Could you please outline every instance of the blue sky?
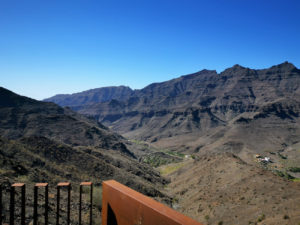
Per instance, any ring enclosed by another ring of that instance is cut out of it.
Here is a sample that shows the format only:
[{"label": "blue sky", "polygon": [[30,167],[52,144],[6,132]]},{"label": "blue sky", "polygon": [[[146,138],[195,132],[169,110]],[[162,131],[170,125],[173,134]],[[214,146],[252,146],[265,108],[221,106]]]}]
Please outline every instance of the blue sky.
[{"label": "blue sky", "polygon": [[296,0],[213,0],[209,1],[193,0],[109,0],[105,1],[79,0],[66,1],[46,0],[0,0],[0,85],[17,93],[37,99],[42,99],[60,93],[73,93],[97,87],[120,85],[127,85],[134,89],[139,89],[153,82],[159,82],[204,69],[215,69],[219,72],[236,64],[252,68],[264,68],[287,61],[291,62],[299,68],[300,64],[300,2]]}]

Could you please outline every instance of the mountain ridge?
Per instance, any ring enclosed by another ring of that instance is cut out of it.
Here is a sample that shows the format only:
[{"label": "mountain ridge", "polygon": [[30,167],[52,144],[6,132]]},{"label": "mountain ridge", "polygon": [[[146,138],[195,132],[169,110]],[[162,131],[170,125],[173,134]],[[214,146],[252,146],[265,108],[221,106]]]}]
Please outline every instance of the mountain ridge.
[{"label": "mountain ridge", "polygon": [[50,98],[45,99],[42,101],[49,102],[53,102],[59,105],[64,106],[76,106],[82,104],[90,104],[98,102],[104,102],[109,101],[115,98],[117,98],[121,100],[123,100],[129,96],[134,92],[130,87],[124,86],[108,86],[110,87],[96,88],[85,91],[80,92],[71,94],[59,94],[54,96]]},{"label": "mountain ridge", "polygon": [[[297,224],[299,220],[299,185],[300,173],[290,169],[299,169],[300,155],[300,70],[291,64],[286,62],[266,69],[257,70],[236,65],[219,73],[212,70],[204,70],[163,82],[151,84],[140,90],[135,90],[123,99],[113,99],[103,102],[73,106],[71,108],[105,125],[130,140],[126,143],[138,143],[140,147],[135,153],[140,154],[139,160],[157,165],[166,160],[173,163],[157,168],[171,180],[169,186],[155,174],[149,178],[145,172],[135,170],[133,174],[143,174],[142,183],[144,178],[164,185],[164,190],[177,198],[174,205],[179,211],[207,224],[256,224],[262,221],[268,224]],[[73,148],[111,160],[115,166],[123,165],[124,161],[114,160],[119,151],[113,151],[114,156],[106,155],[113,150],[100,151],[80,145]],[[163,193],[149,187],[147,193],[163,197]],[[116,175],[116,170],[108,166],[105,172]],[[157,150],[151,155],[146,155],[153,147]],[[181,156],[176,160],[169,155]],[[133,185],[130,180],[125,180],[126,184]],[[25,139],[22,143],[33,143]],[[266,157],[270,161],[263,161]],[[40,143],[44,141],[34,141]]]}]

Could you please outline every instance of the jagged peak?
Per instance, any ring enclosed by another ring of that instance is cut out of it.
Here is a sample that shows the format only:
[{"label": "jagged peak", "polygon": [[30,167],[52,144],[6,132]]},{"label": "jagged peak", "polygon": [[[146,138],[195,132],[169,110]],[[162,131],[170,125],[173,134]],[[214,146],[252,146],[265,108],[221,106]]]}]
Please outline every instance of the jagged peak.
[{"label": "jagged peak", "polygon": [[284,62],[280,64],[276,65],[275,65],[269,68],[265,69],[252,69],[245,67],[242,66],[238,64],[236,64],[233,66],[224,70],[221,74],[225,74],[235,72],[241,71],[246,69],[249,70],[257,71],[260,70],[271,70],[279,71],[277,70],[284,71],[291,71],[296,70],[300,71],[295,65],[287,61]]},{"label": "jagged peak", "polygon": [[297,69],[297,67],[293,64],[287,61],[286,61],[282,63],[271,67],[270,69],[275,69],[273,68],[278,69],[290,70]]},{"label": "jagged peak", "polygon": [[231,68],[238,68],[243,69],[246,68],[238,64],[236,64]]},{"label": "jagged peak", "polygon": [[225,74],[229,73],[236,72],[246,69],[249,69],[238,64],[237,64],[233,65],[233,66],[226,69],[219,74]]},{"label": "jagged peak", "polygon": [[184,75],[179,78],[192,78],[200,75],[207,74],[217,74],[217,71],[216,70],[212,70],[204,69],[195,73]]}]

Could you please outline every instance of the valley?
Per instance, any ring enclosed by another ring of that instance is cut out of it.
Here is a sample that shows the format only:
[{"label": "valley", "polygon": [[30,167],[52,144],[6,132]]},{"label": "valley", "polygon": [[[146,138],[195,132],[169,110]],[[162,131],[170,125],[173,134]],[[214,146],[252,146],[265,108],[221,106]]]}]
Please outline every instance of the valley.
[{"label": "valley", "polygon": [[6,192],[11,182],[38,182],[47,181],[53,185],[61,180],[76,183],[85,180],[93,181],[98,189],[102,180],[114,179],[136,190],[156,199],[193,218],[204,224],[267,224],[278,225],[287,224],[298,225],[300,221],[300,117],[300,70],[290,63],[286,62],[264,69],[252,69],[237,65],[218,73],[213,70],[204,70],[163,82],[151,84],[140,90],[133,90],[126,86],[98,88],[69,95],[59,95],[46,99],[42,102],[20,96],[4,88],[0,88],[0,142],[1,182],[6,188]]},{"label": "valley", "polygon": [[[56,184],[60,182],[71,182],[74,187],[78,186],[81,181],[90,181],[94,183],[95,193],[94,210],[95,214],[94,221],[101,220],[100,214],[101,210],[101,183],[105,180],[114,179],[138,191],[168,204],[172,201],[171,197],[161,191],[163,186],[170,182],[146,164],[139,163],[136,156],[128,147],[135,149],[134,143],[128,144],[126,139],[110,130],[97,121],[78,114],[68,109],[60,107],[52,103],[45,103],[18,95],[4,88],[0,88],[0,155],[1,171],[0,182],[2,187],[4,207],[4,222],[9,221],[9,205],[10,187],[12,183],[18,183],[22,182],[27,184],[27,200],[30,204],[27,211],[28,215],[32,215],[33,193],[33,183],[45,182],[49,183],[49,216],[51,225],[55,222],[56,195],[55,190]],[[79,191],[77,187],[72,193],[73,199],[78,199]],[[77,211],[78,203],[73,201],[70,206]],[[72,213],[71,221],[77,221],[76,213]],[[66,214],[63,214],[61,221],[65,221]],[[62,201],[67,201],[64,193]],[[27,216],[28,224],[31,217]]]}]

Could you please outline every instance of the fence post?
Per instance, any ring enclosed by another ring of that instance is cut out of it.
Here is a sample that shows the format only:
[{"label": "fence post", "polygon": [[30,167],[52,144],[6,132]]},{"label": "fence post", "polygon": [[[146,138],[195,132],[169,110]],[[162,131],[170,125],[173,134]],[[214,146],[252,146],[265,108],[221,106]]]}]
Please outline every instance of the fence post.
[{"label": "fence post", "polygon": [[2,225],[2,187],[0,184],[0,225]]},{"label": "fence post", "polygon": [[13,186],[11,186],[10,197],[10,225],[14,225],[14,209],[15,207],[14,208],[15,201],[14,203],[15,193],[15,187]]},{"label": "fence post", "polygon": [[34,205],[33,220],[33,224],[36,225],[37,225],[38,219],[37,211],[38,199],[38,188],[35,184],[34,189]]},{"label": "fence post", "polygon": [[10,225],[14,225],[14,219],[15,201],[15,188],[17,187],[21,187],[21,225],[25,225],[25,191],[25,184],[23,183],[15,183],[11,186],[10,201]]},{"label": "fence post", "polygon": [[49,198],[48,193],[48,183],[45,187],[45,225],[48,225],[48,196]]},{"label": "fence post", "polygon": [[56,225],[59,225],[59,209],[60,205],[59,207],[60,201],[60,186],[57,186],[57,205],[56,220]]},{"label": "fence post", "polygon": [[92,225],[92,212],[93,196],[93,183],[91,182],[81,182],[80,184],[80,188],[79,205],[79,225],[81,225],[81,217],[82,195],[82,190],[83,186],[90,186],[90,225]]},{"label": "fence post", "polygon": [[44,195],[45,203],[44,215],[45,221],[45,225],[49,224],[48,223],[48,183],[36,183],[34,187],[34,218],[33,224],[36,225],[38,224],[38,209],[37,211],[38,205],[38,188],[41,187],[45,187],[45,197]]},{"label": "fence post", "polygon": [[62,182],[57,184],[57,211],[56,220],[56,224],[59,225],[59,217],[60,213],[59,215],[60,208],[59,210],[60,198],[60,188],[63,187],[67,187],[68,193],[67,211],[67,224],[69,225],[70,223],[70,207],[71,191],[71,184],[68,182]]}]

